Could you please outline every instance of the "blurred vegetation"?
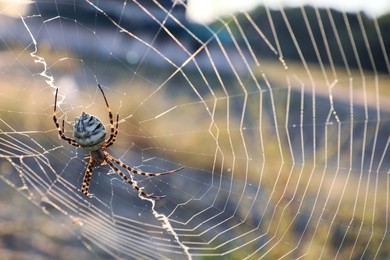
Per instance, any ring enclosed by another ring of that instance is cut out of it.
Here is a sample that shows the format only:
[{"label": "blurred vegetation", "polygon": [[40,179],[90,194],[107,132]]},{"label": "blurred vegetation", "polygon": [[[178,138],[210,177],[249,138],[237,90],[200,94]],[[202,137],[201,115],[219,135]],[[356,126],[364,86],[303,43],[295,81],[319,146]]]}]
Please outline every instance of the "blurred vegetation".
[{"label": "blurred vegetation", "polygon": [[[0,251],[1,259],[67,259],[71,258],[84,259],[91,259],[91,253],[86,250],[79,239],[77,239],[77,234],[79,233],[78,226],[73,224],[69,219],[64,216],[49,216],[43,213],[41,209],[37,207],[24,197],[17,195],[15,190],[4,183],[0,183],[0,196],[1,194],[0,205],[1,209],[0,220]],[[0,169],[3,170],[4,164],[0,158]],[[6,173],[2,170],[2,174]]]},{"label": "blurred vegetation", "polygon": [[[308,63],[318,63],[318,54],[320,55],[323,63],[327,65],[334,64],[339,67],[346,67],[345,61],[350,68],[358,68],[359,62],[364,70],[376,70],[382,72],[388,72],[385,53],[382,48],[383,46],[389,54],[390,38],[390,13],[377,18],[370,18],[363,12],[357,13],[345,13],[332,9],[315,8],[310,6],[306,6],[299,8],[283,8],[283,11],[267,9],[261,6],[249,12],[249,16],[273,46],[277,46],[273,33],[275,31],[286,62],[301,61],[303,57]],[[273,53],[245,15],[238,15],[238,20],[241,28],[245,28],[245,35],[258,57],[274,57]],[[328,44],[332,61],[327,54],[325,42]],[[235,24],[227,18],[230,27],[234,28]],[[343,60],[343,56],[340,50],[341,46],[347,60]],[[374,64],[371,63],[370,53],[374,58]],[[236,27],[235,33],[239,36],[239,31]],[[316,45],[317,51],[314,47],[313,41]],[[298,50],[302,52],[300,57]]]}]

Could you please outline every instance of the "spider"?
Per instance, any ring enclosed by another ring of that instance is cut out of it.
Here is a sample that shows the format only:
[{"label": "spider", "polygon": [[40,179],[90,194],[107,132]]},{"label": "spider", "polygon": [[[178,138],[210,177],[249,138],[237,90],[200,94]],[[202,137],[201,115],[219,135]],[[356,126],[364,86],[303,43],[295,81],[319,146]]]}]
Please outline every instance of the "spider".
[{"label": "spider", "polygon": [[115,143],[118,134],[119,120],[119,114],[117,114],[115,127],[113,120],[113,116],[109,106],[108,102],[101,86],[97,84],[104,98],[108,111],[111,128],[110,136],[106,139],[106,132],[103,123],[95,116],[82,112],[81,116],[75,119],[75,123],[73,129],[73,133],[74,139],[65,136],[64,125],[64,121],[63,119],[61,129],[56,116],[58,88],[56,89],[53,118],[55,124],[58,131],[59,136],[70,144],[79,148],[82,148],[89,152],[89,163],[86,170],[82,185],[81,192],[88,197],[91,198],[92,194],[88,193],[94,167],[107,164],[138,192],[141,195],[145,197],[158,199],[166,196],[156,196],[144,192],[143,189],[137,186],[137,182],[127,177],[115,164],[116,164],[132,173],[147,176],[160,176],[174,173],[183,169],[185,167],[181,167],[170,171],[158,173],[149,173],[134,169],[108,154],[105,150]]}]

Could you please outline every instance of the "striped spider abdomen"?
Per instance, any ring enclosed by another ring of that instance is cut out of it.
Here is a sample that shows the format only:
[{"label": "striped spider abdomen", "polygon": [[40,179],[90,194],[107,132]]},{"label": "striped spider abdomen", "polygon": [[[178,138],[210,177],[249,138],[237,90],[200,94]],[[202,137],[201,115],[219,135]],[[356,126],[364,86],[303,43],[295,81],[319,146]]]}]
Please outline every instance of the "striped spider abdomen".
[{"label": "striped spider abdomen", "polygon": [[73,130],[74,139],[80,146],[88,151],[96,151],[102,147],[105,141],[106,133],[105,127],[100,120],[96,117],[84,112],[82,112],[81,116],[75,119],[75,122]]}]

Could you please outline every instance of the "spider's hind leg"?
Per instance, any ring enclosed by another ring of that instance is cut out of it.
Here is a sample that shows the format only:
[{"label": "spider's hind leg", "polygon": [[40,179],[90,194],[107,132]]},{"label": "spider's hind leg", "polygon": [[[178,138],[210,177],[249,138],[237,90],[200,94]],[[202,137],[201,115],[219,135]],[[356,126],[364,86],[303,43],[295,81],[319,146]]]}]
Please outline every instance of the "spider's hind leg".
[{"label": "spider's hind leg", "polygon": [[77,147],[80,147],[80,145],[73,139],[66,136],[65,135],[64,125],[65,121],[63,119],[61,129],[58,122],[57,115],[57,103],[58,87],[56,90],[54,107],[53,116],[53,120],[56,126],[58,133],[61,138],[65,140],[70,144]]},{"label": "spider's hind leg", "polygon": [[108,148],[110,146],[115,143],[117,135],[118,135],[119,119],[119,114],[117,114],[115,127],[114,125],[113,116],[109,105],[106,97],[100,84],[98,84],[98,86],[102,94],[106,104],[107,109],[108,109],[110,124],[111,132],[109,137],[105,142],[103,149],[104,150]]}]

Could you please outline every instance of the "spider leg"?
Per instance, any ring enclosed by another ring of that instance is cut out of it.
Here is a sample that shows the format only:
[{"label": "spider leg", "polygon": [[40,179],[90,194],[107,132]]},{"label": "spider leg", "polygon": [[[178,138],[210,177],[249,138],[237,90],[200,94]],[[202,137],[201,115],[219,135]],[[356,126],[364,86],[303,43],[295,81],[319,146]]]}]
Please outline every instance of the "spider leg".
[{"label": "spider leg", "polygon": [[141,187],[140,189],[137,185],[137,182],[130,179],[123,173],[111,162],[110,158],[106,158],[107,163],[111,166],[111,168],[115,170],[121,177],[135,189],[139,192],[138,193],[145,197],[150,198],[159,199],[166,196],[153,196],[155,195],[145,193]]},{"label": "spider leg", "polygon": [[88,192],[90,184],[90,183],[92,176],[93,171],[95,163],[95,162],[91,157],[85,173],[81,190],[82,193],[88,197],[90,198],[93,196]]},{"label": "spider leg", "polygon": [[119,166],[124,168],[128,170],[130,172],[134,174],[137,174],[147,176],[151,176],[155,177],[165,175],[174,173],[183,169],[184,168],[185,168],[184,166],[173,170],[159,173],[153,173],[143,172],[139,170],[134,169],[129,166],[126,165],[119,160],[114,158],[110,155],[107,154],[107,158],[113,161],[119,165]]},{"label": "spider leg", "polygon": [[58,131],[59,136],[63,139],[65,140],[70,144],[77,147],[81,147],[80,146],[75,140],[70,138],[66,136],[65,137],[64,130],[64,119],[62,122],[62,127],[61,129],[57,120],[56,113],[57,112],[56,109],[58,90],[58,88],[57,88],[55,96],[54,110],[53,113],[53,120],[55,124]]},{"label": "spider leg", "polygon": [[111,131],[109,138],[105,141],[105,145],[104,147],[106,148],[110,146],[115,142],[117,134],[118,134],[118,130],[119,122],[118,124],[119,118],[119,114],[117,114],[117,117],[116,124],[114,127],[113,116],[110,108],[106,97],[100,84],[98,84],[98,86],[102,94],[106,104],[109,114],[110,125]]},{"label": "spider leg", "polygon": [[78,147],[82,147],[73,139],[65,136],[64,131],[65,133],[64,129],[64,125],[65,121],[63,120],[62,120],[61,135],[60,133],[61,137],[62,138],[67,141],[68,141],[68,143],[72,145]]},{"label": "spider leg", "polygon": [[113,135],[109,135],[111,136],[105,141],[105,149],[114,144],[116,140],[118,134],[119,120],[119,114],[117,114],[116,124],[115,129],[115,131]]}]

